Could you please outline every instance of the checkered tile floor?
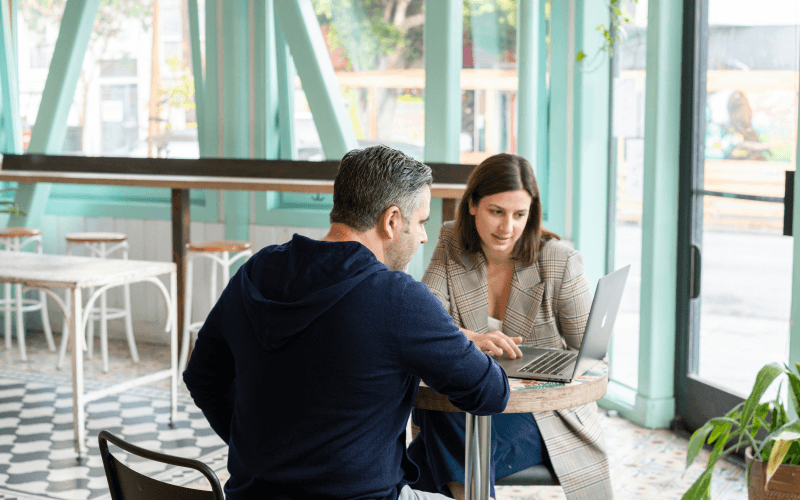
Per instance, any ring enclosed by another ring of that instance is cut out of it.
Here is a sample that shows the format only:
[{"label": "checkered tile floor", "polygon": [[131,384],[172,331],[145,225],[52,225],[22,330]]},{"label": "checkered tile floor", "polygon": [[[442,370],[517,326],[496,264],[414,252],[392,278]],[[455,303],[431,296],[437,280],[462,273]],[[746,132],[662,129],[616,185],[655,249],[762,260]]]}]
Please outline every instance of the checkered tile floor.
[{"label": "checkered tile floor", "polygon": [[[227,448],[210,427],[200,411],[185,393],[179,394],[177,419],[173,429],[169,425],[169,391],[161,389],[144,387],[134,389],[87,404],[88,458],[78,464],[72,441],[73,437],[71,383],[69,378],[35,373],[0,370],[0,500],[63,499],[97,499],[110,497],[97,442],[98,431],[105,429],[127,441],[150,450],[201,460],[215,470],[224,469],[227,462]],[[112,447],[112,453],[135,470],[175,484],[187,484],[199,478],[199,473],[139,459]],[[104,387],[102,382],[86,381],[86,391]]]}]

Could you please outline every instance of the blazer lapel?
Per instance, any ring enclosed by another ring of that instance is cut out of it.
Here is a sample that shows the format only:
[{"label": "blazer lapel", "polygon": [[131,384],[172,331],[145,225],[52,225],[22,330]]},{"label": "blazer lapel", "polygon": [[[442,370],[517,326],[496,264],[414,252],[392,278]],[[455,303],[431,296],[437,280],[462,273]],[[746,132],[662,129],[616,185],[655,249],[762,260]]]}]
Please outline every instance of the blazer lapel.
[{"label": "blazer lapel", "polygon": [[531,267],[524,267],[518,260],[515,264],[515,269],[504,318],[504,333],[510,336],[521,336],[525,338],[533,338],[533,322],[539,310],[545,289],[545,283],[540,279],[538,262]]},{"label": "blazer lapel", "polygon": [[478,333],[486,333],[488,326],[487,322],[488,312],[488,285],[486,273],[485,260],[481,252],[471,255],[462,250],[460,257],[464,268],[457,278],[452,280],[455,303],[459,305],[459,312],[463,324],[461,326],[466,329]]}]

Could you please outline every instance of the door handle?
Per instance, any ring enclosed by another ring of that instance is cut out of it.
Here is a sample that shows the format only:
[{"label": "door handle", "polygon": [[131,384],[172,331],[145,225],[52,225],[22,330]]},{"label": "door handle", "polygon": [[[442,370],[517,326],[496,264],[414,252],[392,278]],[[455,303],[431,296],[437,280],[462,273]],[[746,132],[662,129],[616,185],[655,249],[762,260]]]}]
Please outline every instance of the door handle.
[{"label": "door handle", "polygon": [[691,246],[690,271],[691,276],[690,283],[690,299],[697,299],[700,295],[701,271],[701,253],[699,247],[693,243]]}]

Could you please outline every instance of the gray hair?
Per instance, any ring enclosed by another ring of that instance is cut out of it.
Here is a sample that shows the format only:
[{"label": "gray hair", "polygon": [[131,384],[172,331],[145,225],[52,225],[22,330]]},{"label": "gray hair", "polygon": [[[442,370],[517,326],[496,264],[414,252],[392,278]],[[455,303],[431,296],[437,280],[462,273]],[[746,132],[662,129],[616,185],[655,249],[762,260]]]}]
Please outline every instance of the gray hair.
[{"label": "gray hair", "polygon": [[423,201],[421,190],[424,186],[432,184],[432,173],[430,167],[398,151],[383,145],[379,145],[361,149],[352,150],[342,158],[334,183],[333,208],[330,214],[330,223],[342,223],[362,233],[375,227],[381,214],[390,207],[397,206],[401,213],[404,223],[408,225],[411,214],[421,206]]}]

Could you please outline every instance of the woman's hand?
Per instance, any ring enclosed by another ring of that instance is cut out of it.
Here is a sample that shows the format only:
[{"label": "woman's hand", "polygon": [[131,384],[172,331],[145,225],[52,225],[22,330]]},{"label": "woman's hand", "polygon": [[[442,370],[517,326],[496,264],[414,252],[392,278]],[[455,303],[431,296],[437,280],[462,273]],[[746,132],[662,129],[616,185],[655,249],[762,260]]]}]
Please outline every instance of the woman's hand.
[{"label": "woman's hand", "polygon": [[496,331],[485,334],[480,334],[461,328],[460,329],[470,341],[474,342],[476,346],[483,352],[495,355],[502,355],[504,352],[510,359],[515,359],[523,356],[521,350],[516,346],[522,342],[522,337],[510,337],[499,331]]}]

